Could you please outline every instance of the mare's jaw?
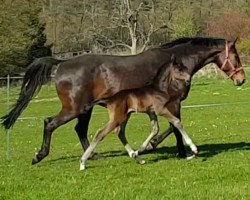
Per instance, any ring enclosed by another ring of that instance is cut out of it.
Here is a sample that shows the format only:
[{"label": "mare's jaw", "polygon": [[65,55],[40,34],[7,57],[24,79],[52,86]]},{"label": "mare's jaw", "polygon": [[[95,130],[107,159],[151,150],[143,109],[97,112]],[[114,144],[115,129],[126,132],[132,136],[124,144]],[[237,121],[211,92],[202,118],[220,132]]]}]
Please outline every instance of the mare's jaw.
[{"label": "mare's jaw", "polygon": [[241,79],[235,79],[234,82],[235,87],[236,86],[240,86],[244,84],[245,83],[245,79],[239,80]]}]

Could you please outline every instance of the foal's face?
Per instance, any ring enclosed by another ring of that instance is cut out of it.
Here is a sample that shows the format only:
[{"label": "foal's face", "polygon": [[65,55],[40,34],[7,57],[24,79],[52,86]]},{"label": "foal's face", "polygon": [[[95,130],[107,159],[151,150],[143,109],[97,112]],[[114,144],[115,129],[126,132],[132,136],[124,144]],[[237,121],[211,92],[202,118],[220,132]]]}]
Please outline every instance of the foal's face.
[{"label": "foal's face", "polygon": [[186,67],[182,66],[176,64],[175,66],[174,64],[171,70],[171,78],[172,80],[176,80],[176,81],[185,83],[186,85],[190,85],[191,77]]}]

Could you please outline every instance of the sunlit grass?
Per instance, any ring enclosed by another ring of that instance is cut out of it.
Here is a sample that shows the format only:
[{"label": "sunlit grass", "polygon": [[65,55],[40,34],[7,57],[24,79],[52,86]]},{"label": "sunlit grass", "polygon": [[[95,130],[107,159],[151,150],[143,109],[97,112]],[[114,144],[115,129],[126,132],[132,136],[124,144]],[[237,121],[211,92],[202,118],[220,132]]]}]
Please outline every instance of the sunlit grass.
[{"label": "sunlit grass", "polygon": [[[51,99],[51,101],[32,101],[21,117],[36,116],[42,116],[36,119],[28,119],[18,120],[10,134],[11,148],[11,161],[6,161],[6,139],[5,132],[1,128],[0,147],[0,200],[5,199],[21,200],[32,199],[88,199],[130,199],[200,199],[249,199],[250,195],[250,89],[249,82],[239,88],[235,87],[230,80],[200,79],[194,81],[189,97],[183,104],[182,115],[184,127],[199,149],[199,155],[196,159],[189,161],[176,159],[175,137],[171,136],[158,147],[156,151],[142,156],[148,162],[143,166],[138,164],[128,157],[122,145],[115,134],[111,134],[98,146],[97,151],[102,159],[87,162],[88,169],[83,172],[79,172],[79,160],[82,154],[82,149],[74,130],[75,121],[73,121],[55,131],[53,137],[50,155],[37,165],[32,166],[31,161],[35,152],[41,147],[43,126],[43,116],[55,115],[60,109],[60,104],[56,97],[54,87],[46,85],[34,100]],[[147,136],[151,129],[148,117],[142,114],[134,114],[129,122],[127,129],[128,140],[134,148],[138,147]],[[96,106],[90,124],[89,137],[92,138],[96,131],[107,122],[107,111],[103,108]],[[6,114],[6,106],[3,99],[5,91],[1,88],[0,115]],[[222,104],[215,106],[189,108],[185,106],[204,104]],[[167,129],[168,125],[165,119],[160,118],[161,131]],[[18,93],[18,88],[13,88],[12,98],[14,101]]]}]

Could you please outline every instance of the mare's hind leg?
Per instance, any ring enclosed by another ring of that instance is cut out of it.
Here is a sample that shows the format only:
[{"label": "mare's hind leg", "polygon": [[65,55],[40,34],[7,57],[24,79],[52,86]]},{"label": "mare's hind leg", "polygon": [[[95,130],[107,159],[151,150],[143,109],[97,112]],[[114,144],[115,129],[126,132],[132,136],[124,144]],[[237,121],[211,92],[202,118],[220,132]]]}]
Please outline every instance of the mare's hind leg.
[{"label": "mare's hind leg", "polygon": [[123,123],[122,123],[119,128],[120,128],[118,134],[118,136],[123,145],[131,158],[134,158],[138,163],[143,164],[145,163],[145,161],[141,159],[138,155],[138,152],[135,152],[129,144],[125,135],[125,130],[127,122],[127,121]]},{"label": "mare's hind leg", "polygon": [[62,125],[75,118],[76,116],[77,115],[72,113],[65,111],[67,110],[62,110],[57,116],[53,117],[46,118],[44,121],[44,129],[43,142],[40,150],[36,155],[34,159],[33,157],[32,164],[35,164],[39,162],[43,159],[49,154],[51,139],[52,132],[57,128]]},{"label": "mare's hind leg", "polygon": [[99,142],[103,140],[105,136],[117,127],[117,123],[113,121],[110,121],[105,127],[98,131],[97,132],[94,137],[93,140],[90,144],[86,151],[84,153],[80,160],[80,170],[85,170],[86,166],[86,162],[87,160],[90,156],[96,147]]},{"label": "mare's hind leg", "polygon": [[148,137],[143,143],[140,147],[136,152],[138,154],[144,151],[144,149],[145,151],[152,138],[158,134],[159,130],[159,126],[157,118],[158,117],[154,114],[148,114],[151,122],[152,128],[152,130],[149,136]]},{"label": "mare's hind leg", "polygon": [[89,145],[89,141],[87,137],[88,129],[93,107],[86,112],[86,113],[78,115],[77,119],[78,119],[77,123],[75,127],[75,131],[76,131],[82,146],[82,147],[85,152]]}]

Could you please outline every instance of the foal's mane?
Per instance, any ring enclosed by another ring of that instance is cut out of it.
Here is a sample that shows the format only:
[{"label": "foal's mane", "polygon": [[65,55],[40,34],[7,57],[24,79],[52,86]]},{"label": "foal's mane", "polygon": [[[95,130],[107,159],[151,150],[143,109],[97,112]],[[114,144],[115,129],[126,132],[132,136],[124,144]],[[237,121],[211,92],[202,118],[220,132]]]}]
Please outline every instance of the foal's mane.
[{"label": "foal's mane", "polygon": [[194,38],[187,37],[183,37],[168,43],[165,43],[159,47],[165,49],[173,47],[177,45],[184,44],[188,43],[188,42],[193,45],[202,45],[210,47],[211,46],[216,46],[225,45],[225,39],[218,38],[214,38],[198,37],[192,37]]}]

